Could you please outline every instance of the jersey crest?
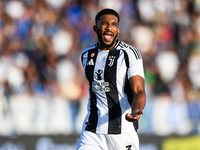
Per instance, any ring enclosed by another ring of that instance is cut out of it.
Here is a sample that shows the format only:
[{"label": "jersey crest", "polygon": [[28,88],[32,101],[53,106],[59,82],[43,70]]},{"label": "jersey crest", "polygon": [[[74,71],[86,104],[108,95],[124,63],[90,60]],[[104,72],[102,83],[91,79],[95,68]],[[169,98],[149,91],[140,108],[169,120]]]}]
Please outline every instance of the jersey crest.
[{"label": "jersey crest", "polygon": [[109,56],[109,61],[110,61],[108,65],[110,67],[114,64],[115,56]]}]

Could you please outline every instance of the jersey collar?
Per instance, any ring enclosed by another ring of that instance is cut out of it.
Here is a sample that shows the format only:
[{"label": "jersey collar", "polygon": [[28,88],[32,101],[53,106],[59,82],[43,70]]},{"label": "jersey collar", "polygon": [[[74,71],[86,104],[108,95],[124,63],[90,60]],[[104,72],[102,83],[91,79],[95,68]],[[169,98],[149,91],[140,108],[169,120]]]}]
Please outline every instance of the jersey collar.
[{"label": "jersey collar", "polygon": [[[119,46],[120,40],[116,39],[116,43],[114,47],[112,48],[117,48],[118,44]],[[95,45],[96,48],[98,48],[98,41]]]}]

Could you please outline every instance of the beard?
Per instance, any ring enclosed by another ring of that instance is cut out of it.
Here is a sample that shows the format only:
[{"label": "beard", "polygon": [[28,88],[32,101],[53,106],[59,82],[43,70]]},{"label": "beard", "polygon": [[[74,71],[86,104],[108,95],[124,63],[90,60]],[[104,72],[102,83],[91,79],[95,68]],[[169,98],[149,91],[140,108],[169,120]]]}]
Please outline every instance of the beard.
[{"label": "beard", "polygon": [[113,40],[110,44],[106,44],[103,40],[101,34],[100,35],[99,31],[97,31],[97,36],[100,43],[103,47],[108,48],[113,46],[115,42],[115,41],[117,38],[118,34],[117,33]]}]

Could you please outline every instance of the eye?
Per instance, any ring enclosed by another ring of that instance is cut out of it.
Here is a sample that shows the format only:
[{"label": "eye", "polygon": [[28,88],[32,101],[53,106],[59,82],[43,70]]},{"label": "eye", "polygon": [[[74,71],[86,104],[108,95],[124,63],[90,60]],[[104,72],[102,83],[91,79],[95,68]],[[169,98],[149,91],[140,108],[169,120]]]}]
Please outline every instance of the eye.
[{"label": "eye", "polygon": [[107,25],[108,23],[104,21],[100,23],[102,24],[100,25]]},{"label": "eye", "polygon": [[119,25],[116,23],[112,23],[112,26],[117,27]]}]

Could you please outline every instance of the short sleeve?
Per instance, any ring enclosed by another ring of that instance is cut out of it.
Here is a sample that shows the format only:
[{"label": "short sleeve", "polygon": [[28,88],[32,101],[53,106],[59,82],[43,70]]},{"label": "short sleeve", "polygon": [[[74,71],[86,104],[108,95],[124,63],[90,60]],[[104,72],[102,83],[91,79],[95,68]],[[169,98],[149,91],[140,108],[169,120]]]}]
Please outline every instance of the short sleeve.
[{"label": "short sleeve", "polygon": [[143,61],[141,56],[139,53],[140,57],[136,57],[136,54],[134,52],[130,52],[130,50],[128,54],[129,58],[129,63],[128,74],[128,78],[130,78],[132,76],[138,75],[145,79],[144,74]]}]

